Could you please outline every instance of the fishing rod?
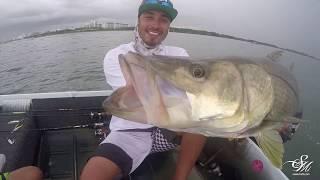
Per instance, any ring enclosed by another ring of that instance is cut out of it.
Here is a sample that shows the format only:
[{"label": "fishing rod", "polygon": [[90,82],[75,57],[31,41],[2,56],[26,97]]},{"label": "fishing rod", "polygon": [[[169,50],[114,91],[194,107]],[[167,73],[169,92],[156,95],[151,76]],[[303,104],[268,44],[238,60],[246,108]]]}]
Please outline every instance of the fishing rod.
[{"label": "fishing rod", "polygon": [[[89,115],[89,123],[85,124],[81,124],[68,126],[57,127],[49,128],[44,128],[28,129],[25,131],[37,131],[62,130],[66,129],[85,128],[96,128],[100,126],[108,124],[107,121],[107,116],[110,114],[103,112],[91,112],[89,113],[91,114],[86,114],[87,117]],[[12,120],[7,122],[8,125],[15,125],[13,129],[11,130],[0,130],[0,134],[2,132],[11,132],[11,133],[20,131],[21,127],[23,127],[25,118],[21,118],[23,119],[16,120]]]},{"label": "fishing rod", "polygon": [[[35,110],[29,110],[26,112],[43,112],[58,111],[75,111],[90,110],[102,109],[102,107],[90,107],[88,108],[77,108],[79,109],[71,108],[65,108],[51,109]],[[6,110],[2,110],[3,111],[5,112],[1,112],[1,109],[0,110],[0,116],[3,113],[10,112],[10,108],[9,110],[4,109]],[[25,112],[27,111],[17,111],[17,113],[20,113]]]},{"label": "fishing rod", "polygon": [[82,129],[86,128],[95,129],[101,128],[106,126],[109,123],[104,122],[102,123],[93,123],[83,124],[71,126],[51,127],[53,128],[39,128],[27,129],[12,131],[14,130],[0,130],[0,133],[12,133],[17,134],[26,132],[35,131],[58,131],[63,130],[78,129]]},{"label": "fishing rod", "polygon": [[8,134],[7,138],[6,138],[8,143],[12,145],[15,144],[15,140],[17,135],[25,132],[40,132],[53,131],[57,131],[75,129],[81,129],[86,128],[95,129],[94,133],[95,135],[96,136],[105,137],[107,133],[104,129],[108,126],[109,122],[106,119],[106,113],[95,112],[91,112],[90,115],[90,121],[87,121],[87,123],[74,125],[56,127],[42,128],[38,128],[22,129],[23,125],[24,127],[25,120],[24,118],[20,120],[14,120],[7,122],[9,126],[10,125],[15,124],[15,125],[12,130],[1,130],[0,128],[0,133],[3,133]]},{"label": "fishing rod", "polygon": [[[26,112],[27,113],[18,112],[14,112],[12,113],[8,113],[0,115],[0,117],[15,117],[19,118],[22,114],[23,115],[27,117],[60,117],[67,114],[50,113],[52,114],[46,113],[48,114],[30,114]],[[87,116],[91,117],[96,116],[96,114],[92,112],[88,113],[75,113],[69,114],[67,115],[78,116]],[[108,117],[106,116],[111,116],[111,113],[101,112],[99,116]]]},{"label": "fishing rod", "polygon": [[189,34],[195,34],[199,35],[212,36],[222,38],[229,39],[246,42],[258,45],[260,45],[274,48],[289,52],[303,56],[310,58],[317,61],[320,61],[320,58],[308,54],[304,52],[299,51],[292,49],[282,47],[269,43],[248,39],[238,37],[224,34],[202,30],[196,30],[185,28],[179,29],[181,28],[175,28],[173,27],[169,29],[171,30],[169,31],[173,32]]},{"label": "fishing rod", "polygon": [[[3,116],[12,116],[23,115],[27,115],[39,117],[55,116],[59,116],[59,114],[48,114],[51,113],[55,113],[64,112],[62,113],[68,112],[72,112],[73,114],[71,115],[76,115],[85,116],[90,115],[88,116],[93,116],[98,115],[94,112],[86,113],[75,113],[73,112],[85,111],[101,109],[102,108],[91,108],[73,109],[69,109],[59,108],[61,109],[45,110],[38,110],[22,111],[4,112],[0,112],[0,117]],[[106,115],[104,116],[111,115],[112,114],[105,112],[100,112],[99,111],[100,115]],[[41,114],[43,113],[48,113],[47,115]]]},{"label": "fishing rod", "polygon": [[6,130],[0,130],[0,133],[8,133],[8,135],[6,138],[7,142],[11,145],[15,144],[17,135],[26,132],[37,132],[56,131],[66,130],[77,129],[82,129],[86,128],[95,129],[94,134],[96,136],[100,138],[100,140],[101,140],[107,136],[108,132],[109,131],[105,129],[105,126],[106,128],[108,123],[105,122],[101,123],[94,123],[84,124],[72,126],[67,126],[48,128],[40,128],[30,129],[18,130],[24,125],[21,125],[17,130],[17,127],[13,128],[15,129],[10,131]]}]

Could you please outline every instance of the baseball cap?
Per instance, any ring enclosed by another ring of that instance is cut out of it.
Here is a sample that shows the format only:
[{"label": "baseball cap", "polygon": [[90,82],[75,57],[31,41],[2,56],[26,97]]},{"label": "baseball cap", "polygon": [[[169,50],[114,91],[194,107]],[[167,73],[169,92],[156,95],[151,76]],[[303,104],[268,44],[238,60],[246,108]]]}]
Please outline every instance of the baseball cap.
[{"label": "baseball cap", "polygon": [[169,0],[143,0],[139,8],[139,12],[138,16],[139,16],[144,12],[151,10],[156,10],[164,12],[169,17],[171,22],[174,20],[178,13],[176,9],[174,9],[172,2]]}]

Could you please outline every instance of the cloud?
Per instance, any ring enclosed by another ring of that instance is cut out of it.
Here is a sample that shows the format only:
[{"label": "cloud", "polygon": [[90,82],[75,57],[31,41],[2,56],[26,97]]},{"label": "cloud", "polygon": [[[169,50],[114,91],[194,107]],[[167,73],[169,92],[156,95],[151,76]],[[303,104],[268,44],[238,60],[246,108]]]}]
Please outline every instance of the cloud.
[{"label": "cloud", "polygon": [[320,27],[320,21],[317,20],[320,15],[320,1],[316,0],[280,0],[270,0],[266,1],[260,0],[202,0],[195,4],[195,1],[176,0],[176,4],[181,10],[176,23],[180,25],[188,25],[197,26],[201,28],[226,34],[273,43],[282,46],[295,49],[300,49],[307,52],[320,53],[315,49],[320,48],[320,36],[316,36],[317,33]]},{"label": "cloud", "polygon": [[[320,25],[320,21],[317,20],[320,15],[320,0],[270,0],[266,1],[260,0],[203,0],[199,1],[191,0],[172,0],[180,13],[172,25],[176,26],[193,27],[199,29],[203,29],[236,36],[263,41],[294,49],[301,49],[306,51],[320,53],[315,49],[320,47],[320,36],[317,36]],[[137,10],[141,0],[0,0],[0,25],[1,39],[18,35],[22,33],[27,32],[46,30],[64,25],[80,24],[95,19],[107,19],[127,23],[134,24],[137,16]]]},{"label": "cloud", "polygon": [[17,36],[23,33],[29,33],[35,31],[39,32],[40,31],[49,30],[53,27],[57,28],[62,27],[70,26],[77,24],[88,22],[94,19],[108,19],[112,21],[117,21],[127,23],[134,23],[137,15],[137,11],[140,1],[136,0],[114,0],[116,1],[104,0],[50,0],[0,0],[0,33],[1,31],[0,41],[3,40]]},{"label": "cloud", "polygon": [[0,27],[6,27],[12,25],[16,25],[20,23],[28,23],[49,21],[55,19],[85,17],[108,17],[112,18],[117,17],[122,18],[126,18],[130,15],[132,15],[133,10],[137,8],[137,3],[131,0],[112,1],[100,0],[55,0],[56,1],[48,0],[13,0],[7,1],[0,1],[0,18],[1,22]]}]

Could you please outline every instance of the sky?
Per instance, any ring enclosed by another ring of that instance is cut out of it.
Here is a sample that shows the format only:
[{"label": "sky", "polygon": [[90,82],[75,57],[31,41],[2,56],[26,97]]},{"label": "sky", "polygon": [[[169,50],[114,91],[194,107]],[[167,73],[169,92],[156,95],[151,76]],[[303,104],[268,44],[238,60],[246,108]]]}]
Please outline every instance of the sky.
[{"label": "sky", "polygon": [[[178,17],[174,20],[172,26],[183,27],[187,27],[211,31],[271,43],[288,48],[299,50],[320,57],[320,0],[172,0],[176,9],[179,11]],[[131,24],[135,24],[137,16],[137,10],[142,0],[0,0],[0,41],[20,35],[23,33],[40,32],[73,25],[75,26],[86,23],[93,19]]]}]

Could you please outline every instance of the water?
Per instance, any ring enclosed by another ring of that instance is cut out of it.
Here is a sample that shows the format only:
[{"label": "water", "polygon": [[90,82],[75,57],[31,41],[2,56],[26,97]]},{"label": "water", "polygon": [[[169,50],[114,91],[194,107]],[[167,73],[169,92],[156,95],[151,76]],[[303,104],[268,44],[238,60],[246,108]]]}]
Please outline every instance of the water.
[{"label": "water", "polygon": [[[103,70],[101,65],[106,51],[117,44],[121,43],[116,36],[105,33],[79,33],[77,34],[68,34],[32,39],[23,40],[1,45],[0,50],[1,67],[0,72],[0,94],[7,94],[39,92],[50,92],[76,90],[101,90],[107,88],[104,78]],[[127,32],[119,37],[130,36]]]},{"label": "water", "polygon": [[[105,81],[102,64],[105,54],[108,50],[133,39],[133,32],[87,32],[85,33],[79,33],[50,36],[33,39],[22,40],[0,45],[0,94],[34,93],[45,92],[77,91],[88,90],[105,90],[110,88]],[[314,161],[311,165],[311,171],[309,176],[292,176],[293,169],[289,163],[285,165],[283,170],[290,179],[315,179],[320,176],[320,134],[318,134],[320,105],[320,71],[320,63],[304,57],[290,53],[284,53],[281,59],[282,64],[289,67],[294,63],[293,73],[297,78],[301,93],[301,98],[304,109],[304,119],[311,121],[303,124],[298,131],[293,140],[286,143],[284,162],[296,160],[302,155],[309,155],[308,161]],[[274,49],[242,42],[212,37],[173,33],[168,36],[165,44],[180,46],[185,48],[192,57],[199,58],[203,58],[216,56],[235,55],[262,57],[274,51]]]}]

